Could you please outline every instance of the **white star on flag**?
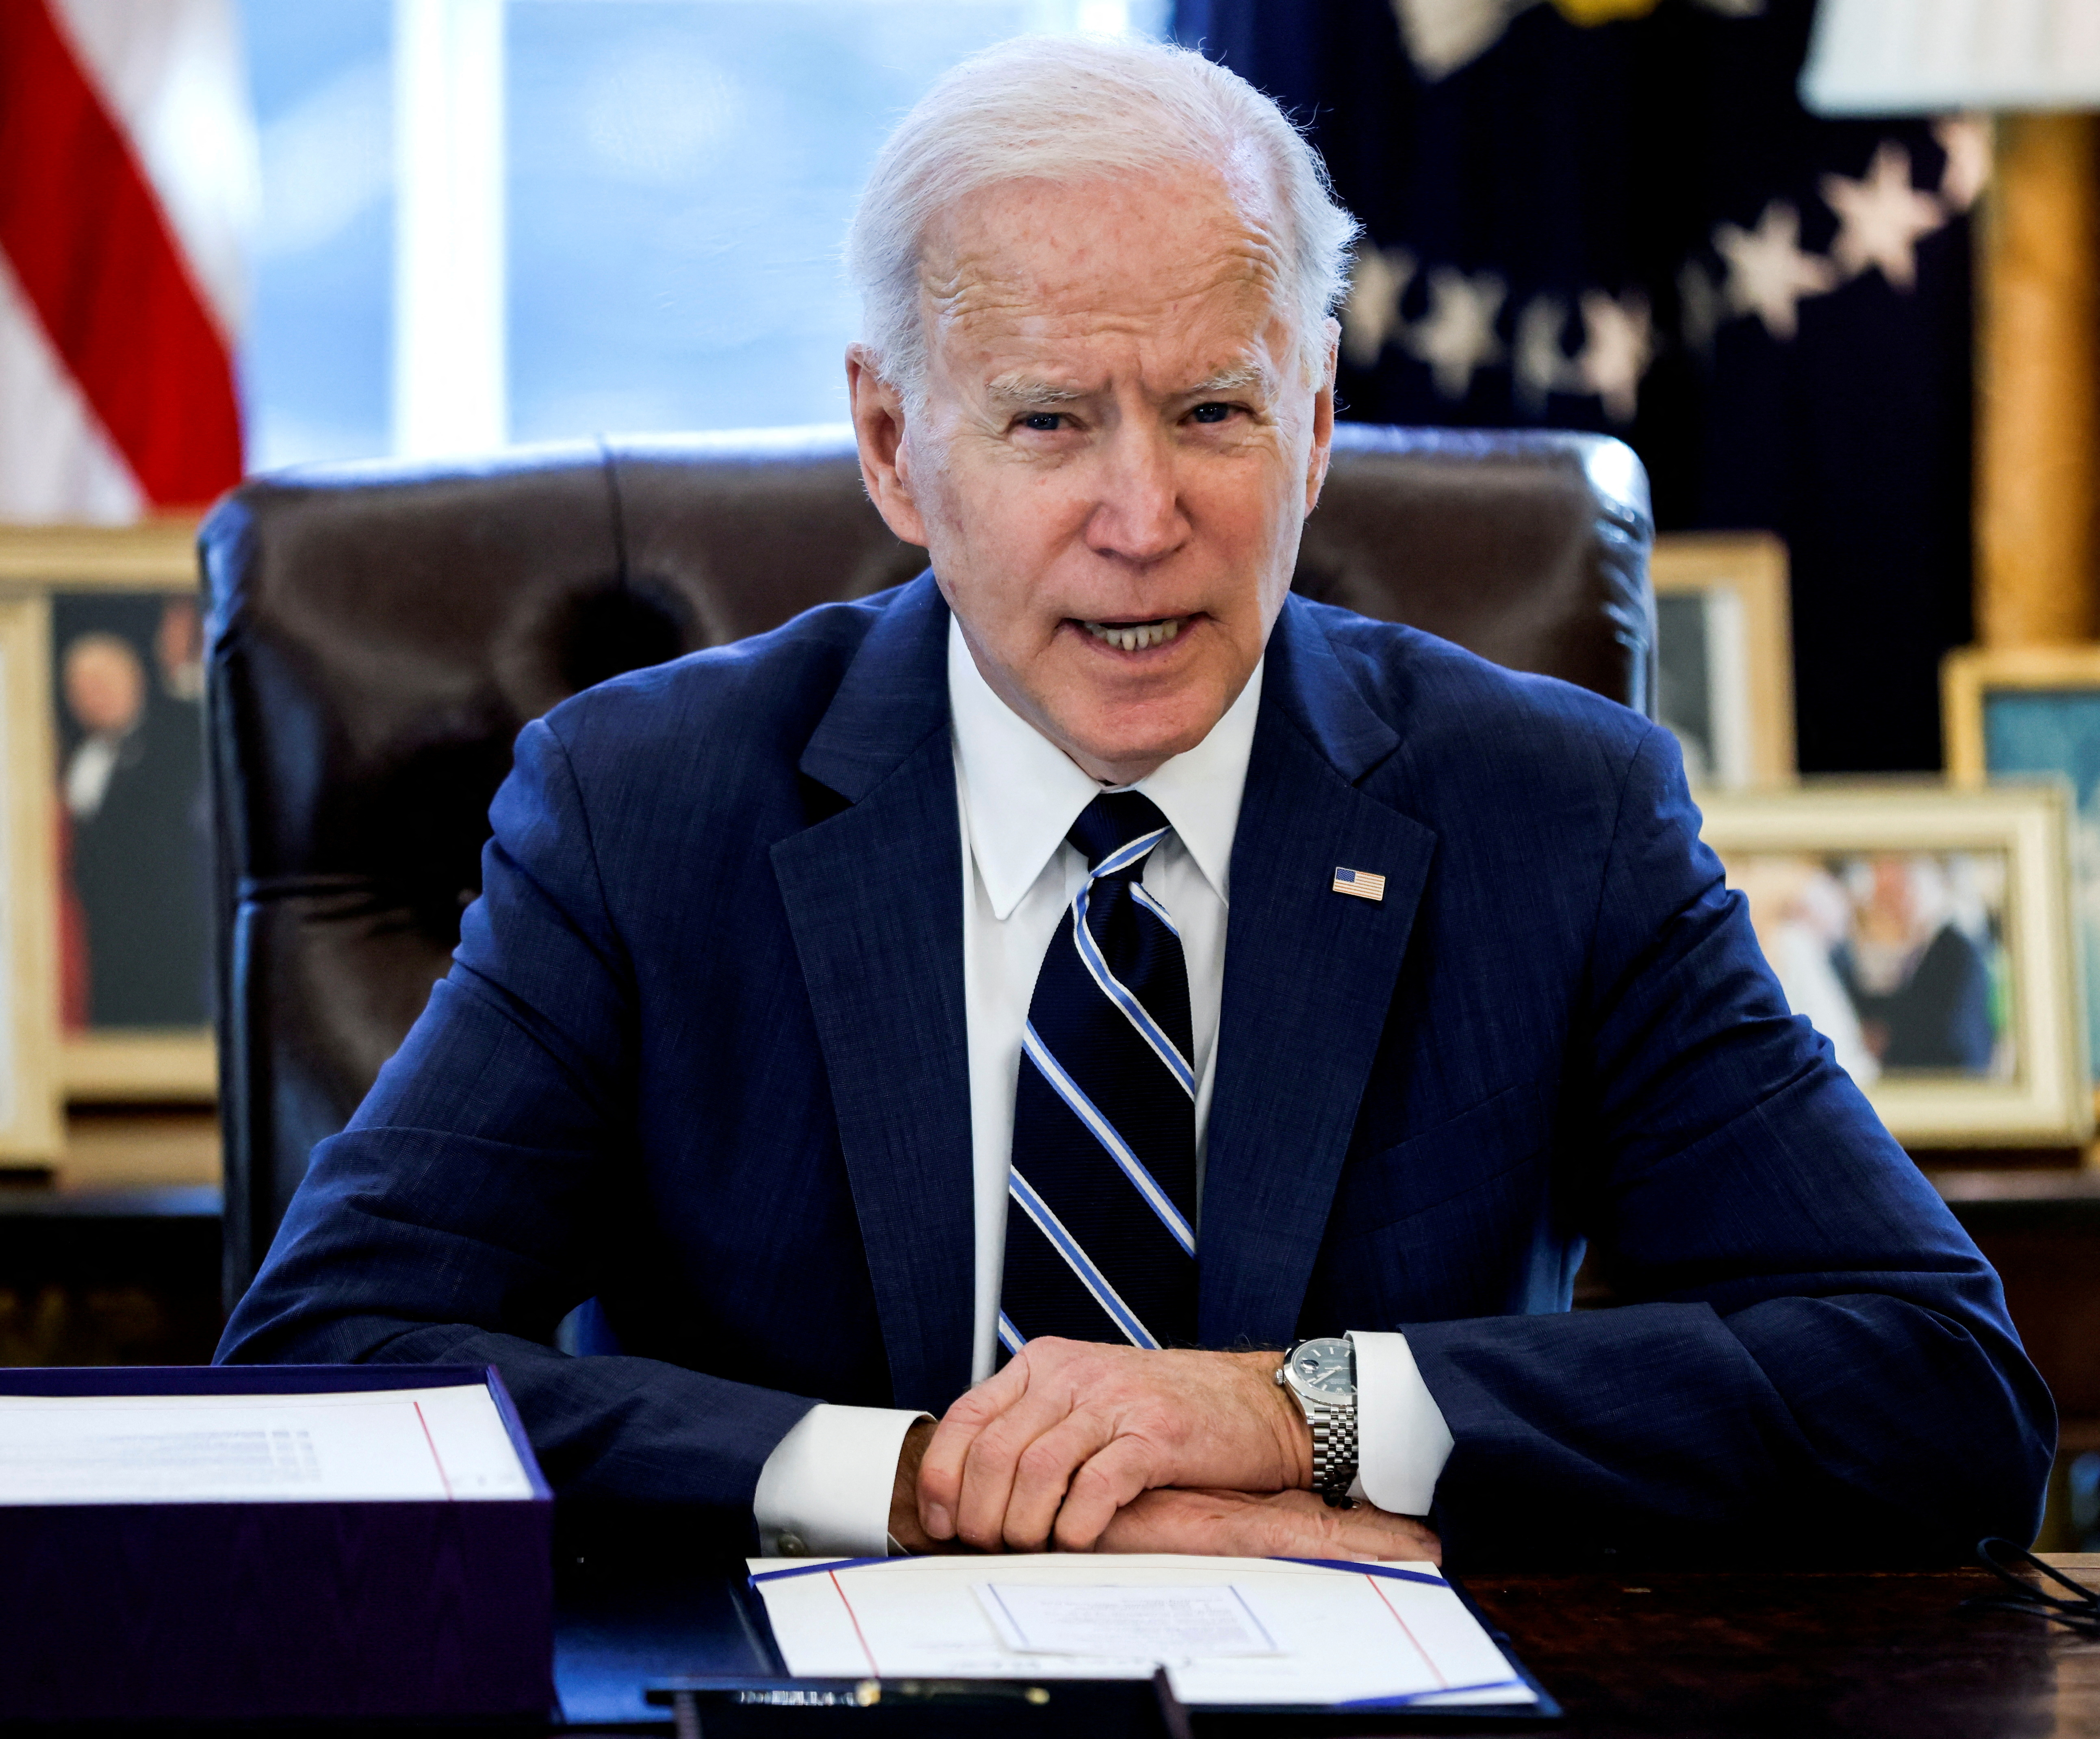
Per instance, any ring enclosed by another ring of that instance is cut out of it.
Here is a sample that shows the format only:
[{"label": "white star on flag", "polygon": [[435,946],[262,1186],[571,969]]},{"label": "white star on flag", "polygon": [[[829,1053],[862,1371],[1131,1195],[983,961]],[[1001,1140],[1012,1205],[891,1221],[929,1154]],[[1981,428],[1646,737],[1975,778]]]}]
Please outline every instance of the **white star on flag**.
[{"label": "white star on flag", "polygon": [[1946,157],[1939,190],[1941,201],[1951,213],[1970,210],[1991,179],[1993,166],[1993,151],[1989,122],[1980,116],[1945,117],[1933,124],[1934,138],[1940,144]]},{"label": "white star on flag", "polygon": [[1410,55],[1422,73],[1431,81],[1440,80],[1478,57],[1498,40],[1513,16],[1536,0],[1391,0]]},{"label": "white star on flag", "polygon": [[[1542,0],[1390,0],[1406,46],[1417,68],[1429,81],[1439,81],[1481,55],[1499,39],[1513,20]],[[1579,24],[1591,24],[1643,16],[1656,9],[1657,0],[1557,0],[1562,12]],[[1762,15],[1766,0],[1695,0],[1704,9],[1725,17],[1749,18]]]},{"label": "white star on flag", "polygon": [[1915,249],[1918,239],[1943,227],[1947,214],[1939,199],[1912,187],[1908,151],[1890,140],[1878,146],[1864,180],[1855,180],[1833,174],[1821,178],[1822,197],[1840,219],[1841,229],[1831,249],[1832,257],[1848,279],[1877,267],[1891,288],[1908,293],[1916,282]]},{"label": "white star on flag", "polygon": [[1805,297],[1825,294],[1835,288],[1839,277],[1828,259],[1803,252],[1798,246],[1799,215],[1788,201],[1775,199],[1767,204],[1754,232],[1723,222],[1714,231],[1713,246],[1727,265],[1726,302],[1732,314],[1757,314],[1774,340],[1791,341],[1798,332],[1798,303]]},{"label": "white star on flag", "polygon": [[1551,393],[1582,390],[1574,364],[1566,355],[1562,344],[1568,313],[1567,305],[1560,297],[1542,294],[1527,303],[1518,320],[1512,358],[1514,382],[1518,404],[1529,415],[1542,415]]},{"label": "white star on flag", "polygon": [[1608,418],[1617,423],[1631,422],[1637,412],[1639,387],[1653,354],[1651,311],[1646,298],[1636,290],[1617,298],[1599,289],[1584,292],[1580,303],[1586,330],[1586,342],[1574,364],[1585,391],[1597,395]]},{"label": "white star on flag", "polygon": [[1375,364],[1390,338],[1401,327],[1398,303],[1418,269],[1415,259],[1407,249],[1366,248],[1354,266],[1349,296],[1341,311],[1342,346],[1348,360],[1359,368]]},{"label": "white star on flag", "polygon": [[1462,400],[1468,394],[1475,371],[1502,359],[1503,346],[1494,333],[1494,323],[1507,294],[1503,279],[1491,271],[1470,275],[1449,266],[1438,266],[1427,274],[1432,305],[1427,317],[1405,329],[1403,339],[1410,352],[1429,365],[1436,391],[1447,399]]}]

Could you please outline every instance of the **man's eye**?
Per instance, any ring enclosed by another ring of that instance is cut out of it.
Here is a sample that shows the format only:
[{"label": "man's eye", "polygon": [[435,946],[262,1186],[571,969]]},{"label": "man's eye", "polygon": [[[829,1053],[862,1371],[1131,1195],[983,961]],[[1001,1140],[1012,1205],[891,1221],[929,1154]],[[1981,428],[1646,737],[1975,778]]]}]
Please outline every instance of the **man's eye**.
[{"label": "man's eye", "polygon": [[1065,421],[1062,413],[1037,413],[1026,415],[1021,420],[1021,426],[1033,432],[1056,432]]},{"label": "man's eye", "polygon": [[1214,424],[1222,422],[1232,415],[1234,407],[1228,404],[1212,402],[1198,405],[1190,414],[1198,423]]}]

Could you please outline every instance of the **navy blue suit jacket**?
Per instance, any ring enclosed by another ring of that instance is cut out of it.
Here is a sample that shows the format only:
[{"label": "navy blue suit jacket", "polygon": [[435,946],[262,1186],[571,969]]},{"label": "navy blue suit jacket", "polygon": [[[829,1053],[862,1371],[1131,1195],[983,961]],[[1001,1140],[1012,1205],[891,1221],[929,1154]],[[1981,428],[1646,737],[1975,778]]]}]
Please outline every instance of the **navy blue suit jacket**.
[{"label": "navy blue suit jacket", "polygon": [[[1214,1347],[1400,1326],[1456,1439],[1437,1515],[1454,1556],[1736,1551],[1815,1531],[1950,1550],[1986,1531],[2031,1534],[2054,1441],[2053,1408],[2007,1320],[1996,1278],[1776,984],[1698,828],[1671,739],[1630,712],[1564,684],[1507,673],[1430,637],[1292,598],[1273,633],[1232,866],[1229,936],[1201,1218],[1200,1335]],[[559,1491],[705,1507],[740,1541],[761,1463],[813,1400],[942,1409],[968,1384],[973,1259],[960,856],[945,672],[947,609],[928,579],[586,691],[523,733],[453,967],[346,1132],[322,1144],[220,1355],[240,1361],[491,1361],[501,1367]],[[624,1353],[571,1358],[546,1344],[564,1313],[595,1295]],[[1626,1306],[1571,1313],[1571,1282],[1590,1241]],[[1380,904],[1330,891],[1338,864],[1385,875]]]}]

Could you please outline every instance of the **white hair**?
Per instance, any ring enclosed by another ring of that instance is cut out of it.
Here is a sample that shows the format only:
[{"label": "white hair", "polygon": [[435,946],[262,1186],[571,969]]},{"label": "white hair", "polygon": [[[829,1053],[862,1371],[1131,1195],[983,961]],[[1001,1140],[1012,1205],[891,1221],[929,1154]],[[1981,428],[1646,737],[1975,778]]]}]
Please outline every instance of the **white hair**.
[{"label": "white hair", "polygon": [[1275,103],[1234,73],[1193,51],[1140,40],[1042,35],[1012,38],[964,60],[945,74],[899,124],[879,154],[848,232],[845,271],[862,302],[862,337],[880,374],[912,402],[923,396],[927,357],[919,269],[926,233],[938,214],[973,191],[1023,179],[1065,184],[1197,163],[1219,171],[1237,201],[1260,205],[1287,232],[1286,268],[1282,295],[1302,350],[1310,352],[1346,289],[1349,256],[1359,226],[1335,200],[1322,161]]}]

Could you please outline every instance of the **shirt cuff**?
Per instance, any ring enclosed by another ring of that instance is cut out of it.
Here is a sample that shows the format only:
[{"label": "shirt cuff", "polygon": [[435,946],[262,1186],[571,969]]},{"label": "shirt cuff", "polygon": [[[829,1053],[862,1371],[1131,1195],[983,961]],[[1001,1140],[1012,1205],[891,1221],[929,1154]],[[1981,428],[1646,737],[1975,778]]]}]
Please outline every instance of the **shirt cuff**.
[{"label": "shirt cuff", "polygon": [[898,1465],[906,1435],[913,1423],[929,1415],[915,1411],[818,1403],[781,1439],[761,1468],[753,1499],[753,1513],[765,1556],[885,1556],[889,1550],[888,1525]]},{"label": "shirt cuff", "polygon": [[1426,1515],[1432,1505],[1436,1484],[1454,1444],[1444,1417],[1419,1372],[1414,1356],[1402,1333],[1355,1331],[1348,1335],[1355,1352],[1359,1463],[1358,1485],[1372,1504],[1389,1512],[1416,1516]]}]

